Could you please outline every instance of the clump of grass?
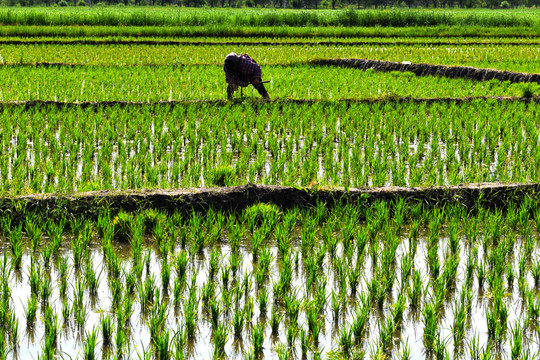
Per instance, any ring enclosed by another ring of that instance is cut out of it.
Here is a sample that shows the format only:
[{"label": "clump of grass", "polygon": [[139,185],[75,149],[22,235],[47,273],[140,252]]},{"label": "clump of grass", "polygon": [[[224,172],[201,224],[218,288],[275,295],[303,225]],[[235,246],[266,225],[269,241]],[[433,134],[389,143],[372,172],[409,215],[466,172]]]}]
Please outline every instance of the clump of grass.
[{"label": "clump of grass", "polygon": [[231,186],[235,184],[237,180],[237,174],[236,169],[226,166],[220,166],[207,170],[204,174],[204,179],[206,184],[216,186]]},{"label": "clump of grass", "polygon": [[113,219],[112,223],[114,230],[114,239],[120,242],[127,243],[131,239],[132,235],[132,229],[134,222],[134,218],[133,214],[121,211]]}]

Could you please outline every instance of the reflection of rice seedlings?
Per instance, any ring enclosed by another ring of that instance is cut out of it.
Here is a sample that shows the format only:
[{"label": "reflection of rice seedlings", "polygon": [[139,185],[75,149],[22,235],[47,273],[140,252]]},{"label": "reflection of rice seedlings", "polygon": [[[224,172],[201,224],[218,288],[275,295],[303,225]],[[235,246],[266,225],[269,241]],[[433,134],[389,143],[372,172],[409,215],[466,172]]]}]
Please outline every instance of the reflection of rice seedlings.
[{"label": "reflection of rice seedlings", "polygon": [[85,338],[85,340],[83,344],[83,355],[85,360],[94,360],[95,358],[95,350],[97,342],[97,337],[98,333],[97,328],[93,328],[91,332],[87,332]]},{"label": "reflection of rice seedlings", "polygon": [[270,322],[271,332],[272,336],[276,336],[279,332],[279,325],[281,321],[281,314],[278,313],[275,306],[272,309],[272,310],[270,318]]}]

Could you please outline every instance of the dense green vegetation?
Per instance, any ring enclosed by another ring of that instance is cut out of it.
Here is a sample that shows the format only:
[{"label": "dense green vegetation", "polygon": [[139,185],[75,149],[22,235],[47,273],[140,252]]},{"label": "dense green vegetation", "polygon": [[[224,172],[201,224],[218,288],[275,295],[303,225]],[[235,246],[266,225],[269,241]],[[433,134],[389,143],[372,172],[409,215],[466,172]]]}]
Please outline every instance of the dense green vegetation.
[{"label": "dense green vegetation", "polygon": [[[540,176],[539,85],[442,77],[312,65],[314,59],[359,58],[446,65],[462,65],[539,74],[540,12],[535,9],[491,10],[378,9],[358,10],[198,9],[177,7],[0,8],[0,196],[45,193],[67,193],[92,190],[229,186],[250,183],[311,187],[422,186],[485,182],[536,182]],[[534,196],[488,208],[483,200],[466,208],[457,201],[429,209],[420,202],[364,202],[286,209],[262,203],[234,212],[219,211],[162,213],[152,209],[124,212],[109,206],[106,198],[91,210],[68,213],[61,201],[44,213],[34,212],[26,200],[14,199],[10,208],[0,201],[0,359],[132,359],[273,358],[284,359],[416,359],[538,359],[540,262],[539,257],[540,204]],[[264,102],[251,87],[227,103],[222,59],[230,51],[247,52],[261,64],[272,101]],[[379,6],[379,2],[290,1],[285,6]],[[238,6],[263,5],[263,1],[184,1],[178,5]],[[474,2],[437,1],[437,5],[499,7],[498,1]],[[423,5],[407,0],[398,6]]]},{"label": "dense green vegetation", "polygon": [[471,10],[425,10],[399,9],[377,10],[320,10],[246,9],[216,9],[201,11],[197,9],[190,9],[169,7],[165,8],[96,8],[0,8],[0,25],[31,25],[44,26],[57,25],[64,26],[68,25],[145,26],[213,26],[217,25],[236,26],[278,26],[301,27],[310,26],[319,27],[323,26],[368,27],[382,26],[403,27],[426,26],[470,26],[493,27],[538,27],[540,22],[539,17],[540,11],[536,9],[487,11]]},{"label": "dense green vegetation", "polygon": [[398,357],[405,360],[417,356],[491,359],[500,357],[513,359],[536,358],[540,303],[536,296],[540,280],[537,243],[540,208],[537,200],[527,199],[519,206],[512,206],[504,213],[479,207],[474,214],[459,206],[445,206],[444,210],[423,208],[421,203],[376,203],[368,208],[360,204],[326,208],[322,203],[312,209],[281,210],[269,204],[254,205],[237,214],[217,211],[165,214],[151,210],[134,213],[112,213],[106,208],[96,214],[77,217],[52,208],[53,218],[27,211],[21,202],[17,214],[7,213],[0,218],[0,238],[4,247],[0,265],[0,346],[4,359],[9,349],[28,359],[60,354],[84,358],[149,358],[170,359],[231,357],[249,359],[276,357],[283,360],[305,356],[337,359]]},{"label": "dense green vegetation", "polygon": [[207,104],[111,107],[67,108],[44,107],[26,110],[22,107],[5,107],[1,115],[0,150],[4,155],[0,160],[0,191],[15,194],[34,192],[68,192],[95,189],[168,188],[224,184],[213,180],[215,172],[229,173],[224,185],[244,184],[248,181],[261,184],[305,185],[312,184],[358,187],[394,185],[403,186],[440,185],[492,181],[530,182],[538,178],[540,169],[540,153],[536,145],[539,135],[536,123],[539,115],[537,104],[488,102],[482,100],[466,104],[444,103],[429,105],[410,103],[351,104],[335,102],[315,104],[253,104],[218,106]]}]

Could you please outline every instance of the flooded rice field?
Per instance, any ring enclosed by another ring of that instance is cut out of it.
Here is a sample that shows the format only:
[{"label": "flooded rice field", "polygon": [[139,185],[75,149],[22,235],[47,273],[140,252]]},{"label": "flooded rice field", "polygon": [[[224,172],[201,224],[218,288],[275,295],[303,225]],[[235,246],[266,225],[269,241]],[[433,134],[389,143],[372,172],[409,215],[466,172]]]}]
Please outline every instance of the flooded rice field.
[{"label": "flooded rice field", "polygon": [[361,204],[286,210],[267,204],[254,205],[238,213],[216,211],[166,214],[151,210],[130,213],[109,211],[79,216],[57,213],[54,218],[32,213],[3,213],[0,218],[0,324],[0,358],[43,359],[62,358],[159,359],[260,358],[275,359],[364,358],[434,359],[455,358],[513,359],[538,357],[539,345],[538,321],[540,317],[538,239],[540,215],[535,202],[527,201],[504,212],[479,208],[473,215],[457,205],[438,210],[399,201],[392,204],[380,202],[370,207]]}]

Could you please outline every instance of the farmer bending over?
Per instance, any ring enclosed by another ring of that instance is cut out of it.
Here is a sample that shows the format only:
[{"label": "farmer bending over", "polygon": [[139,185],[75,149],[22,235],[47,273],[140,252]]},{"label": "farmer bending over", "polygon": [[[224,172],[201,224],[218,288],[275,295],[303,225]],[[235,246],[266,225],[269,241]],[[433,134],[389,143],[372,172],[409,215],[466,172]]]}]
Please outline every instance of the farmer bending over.
[{"label": "farmer bending over", "polygon": [[224,65],[225,77],[227,84],[228,84],[227,91],[228,100],[232,100],[233,93],[237,90],[239,86],[246,87],[251,83],[265,100],[271,100],[262,82],[262,71],[260,66],[250,57],[246,54],[242,55],[238,55],[233,52],[226,56]]}]

